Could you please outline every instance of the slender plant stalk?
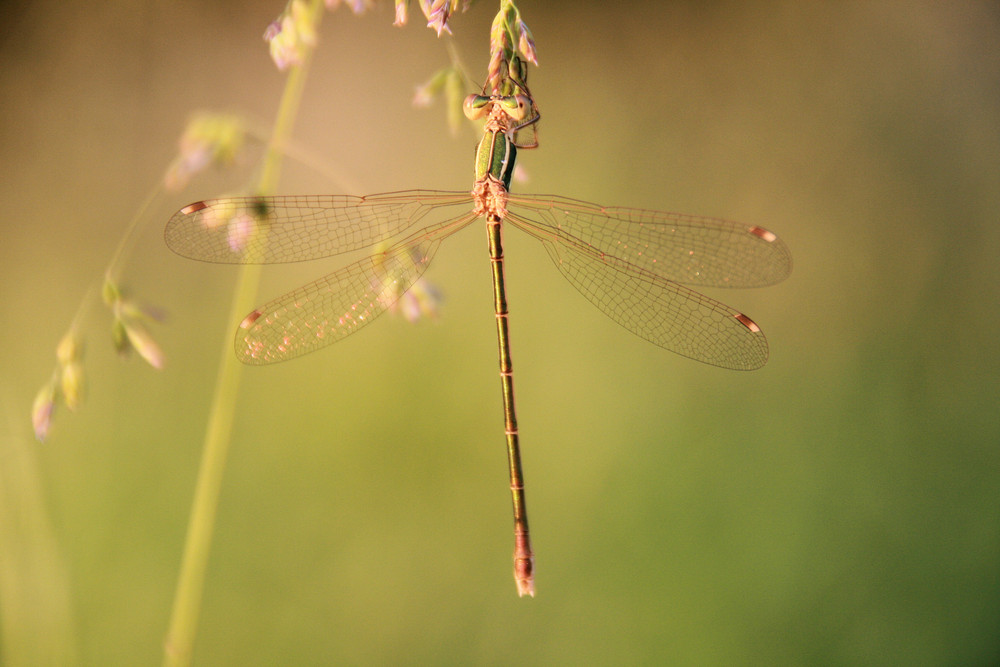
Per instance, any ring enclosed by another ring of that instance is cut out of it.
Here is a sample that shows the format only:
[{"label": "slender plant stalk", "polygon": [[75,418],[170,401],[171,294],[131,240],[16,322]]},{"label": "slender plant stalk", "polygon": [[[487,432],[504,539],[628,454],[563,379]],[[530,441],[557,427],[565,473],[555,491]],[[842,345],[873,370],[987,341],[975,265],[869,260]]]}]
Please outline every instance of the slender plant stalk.
[{"label": "slender plant stalk", "polygon": [[105,279],[117,283],[122,259],[135,243],[137,236],[136,232],[150,207],[163,190],[162,182],[156,185],[147,196],[129,223],[125,233],[120,240],[105,271]]},{"label": "slender plant stalk", "polygon": [[[164,664],[169,666],[190,665],[199,616],[221,485],[229,447],[242,366],[234,354],[228,333],[224,342],[204,443],[202,459],[196,486],[170,624],[164,647]],[[301,64],[290,68],[273,131],[256,190],[261,195],[273,193],[278,181],[282,160],[282,149],[291,132],[301,98],[311,52],[310,48]],[[245,265],[241,271],[227,322],[237,322],[254,307],[261,269],[260,265]],[[323,0],[313,0],[310,6],[315,26],[319,25],[323,8]]]}]

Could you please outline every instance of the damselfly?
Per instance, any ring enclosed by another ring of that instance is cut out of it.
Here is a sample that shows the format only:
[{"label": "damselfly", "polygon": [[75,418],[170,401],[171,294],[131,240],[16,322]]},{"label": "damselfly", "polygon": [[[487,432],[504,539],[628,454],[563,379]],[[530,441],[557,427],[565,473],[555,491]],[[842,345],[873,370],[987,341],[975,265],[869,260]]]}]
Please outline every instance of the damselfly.
[{"label": "damselfly", "polygon": [[515,412],[501,231],[505,222],[540,240],[558,269],[590,302],[629,331],[659,346],[689,358],[725,368],[748,370],[764,365],[768,348],[761,330],[749,317],[681,284],[712,287],[760,287],[780,282],[790,273],[789,249],[770,230],[718,219],[628,208],[612,208],[556,196],[518,195],[508,191],[518,148],[535,148],[538,112],[522,77],[512,75],[491,95],[471,95],[464,104],[470,118],[486,118],[485,129],[476,153],[474,186],[471,193],[416,190],[366,196],[278,196],[213,199],[187,205],[169,220],[164,234],[169,247],[182,256],[209,262],[267,264],[317,259],[369,248],[387,240],[394,241],[372,255],[292,291],[256,309],[241,322],[235,342],[237,356],[246,364],[268,364],[298,357],[345,338],[392,307],[423,273],[443,240],[481,217],[485,219],[492,271],[501,379],[515,529],[514,574],[519,595],[534,595],[533,568]]}]

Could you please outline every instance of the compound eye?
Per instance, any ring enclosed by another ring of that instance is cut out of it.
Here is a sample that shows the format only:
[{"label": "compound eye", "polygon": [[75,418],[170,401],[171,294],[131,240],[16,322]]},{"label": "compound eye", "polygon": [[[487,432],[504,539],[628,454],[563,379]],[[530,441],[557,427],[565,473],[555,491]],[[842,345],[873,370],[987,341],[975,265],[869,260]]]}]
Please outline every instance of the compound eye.
[{"label": "compound eye", "polygon": [[471,120],[476,120],[482,118],[487,114],[492,98],[485,96],[473,94],[466,97],[463,103],[463,110],[466,116]]},{"label": "compound eye", "polygon": [[516,120],[524,120],[529,116],[532,106],[531,99],[523,95],[516,95],[515,99],[517,103],[517,115],[512,117]]},{"label": "compound eye", "polygon": [[514,96],[504,97],[499,100],[505,112],[512,120],[519,121],[525,119],[530,111],[531,105],[530,99],[522,95],[516,95]]}]

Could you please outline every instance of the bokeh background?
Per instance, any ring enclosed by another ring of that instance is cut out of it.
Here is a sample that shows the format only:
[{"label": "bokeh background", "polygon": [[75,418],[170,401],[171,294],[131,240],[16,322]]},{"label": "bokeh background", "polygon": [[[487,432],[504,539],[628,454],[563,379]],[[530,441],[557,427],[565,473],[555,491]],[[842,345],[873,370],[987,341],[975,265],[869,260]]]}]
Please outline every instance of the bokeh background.
[{"label": "bokeh background", "polygon": [[[521,156],[531,181],[516,187],[604,203],[714,215],[766,225],[786,239],[796,263],[790,280],[770,289],[710,293],[756,318],[770,339],[772,359],[757,373],[728,372],[686,360],[632,337],[578,296],[533,240],[512,232],[506,242],[518,403],[539,596],[519,600],[511,576],[511,526],[488,263],[483,232],[471,227],[442,246],[427,277],[446,294],[439,319],[414,325],[390,316],[312,358],[244,372],[195,653],[195,664],[995,664],[1000,658],[1000,307],[1000,11],[993,2],[765,3],[675,2],[519,2],[537,41],[540,64],[530,77],[542,115],[541,148]],[[4,4],[0,67],[0,234],[0,394],[4,406],[0,459],[0,649],[6,664],[152,664],[161,657],[219,356],[232,348],[229,304],[237,270],[182,260],[162,245],[162,225],[177,206],[233,186],[213,176],[149,210],[122,280],[135,298],[163,307],[170,319],[153,330],[168,356],[162,373],[112,351],[108,316],[96,302],[85,311],[87,402],[77,414],[59,411],[48,443],[34,442],[29,417],[32,397],[51,372],[56,344],[148,191],[162,178],[188,116],[198,109],[237,111],[269,126],[283,85],[260,35],[284,5],[269,1],[39,2]],[[394,28],[387,4],[359,19],[343,9],[326,16],[295,130],[296,142],[330,166],[334,179],[290,161],[280,192],[376,192],[413,188],[465,189],[471,183],[472,130],[450,135],[442,106],[413,109],[413,88],[449,61],[445,45],[415,17],[407,28]],[[494,2],[481,2],[453,20],[454,44],[471,75],[484,78]],[[261,302],[333,268],[336,261],[266,270]]]}]

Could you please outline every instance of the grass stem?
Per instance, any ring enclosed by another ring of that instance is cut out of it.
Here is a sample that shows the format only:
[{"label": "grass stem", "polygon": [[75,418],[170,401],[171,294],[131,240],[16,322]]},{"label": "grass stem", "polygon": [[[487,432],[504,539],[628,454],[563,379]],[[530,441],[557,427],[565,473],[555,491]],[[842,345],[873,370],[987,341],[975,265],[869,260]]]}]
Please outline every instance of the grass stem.
[{"label": "grass stem", "polygon": [[[164,646],[164,664],[169,666],[190,665],[195,639],[221,486],[231,439],[242,366],[235,356],[228,333],[223,346],[205,438],[200,468],[196,485],[170,623]],[[291,132],[301,98],[311,53],[310,48],[301,65],[290,67],[269,145],[255,190],[262,195],[273,193],[278,183],[282,162],[282,150]],[[227,322],[237,322],[254,307],[261,270],[260,265],[245,265],[241,270]],[[310,9],[316,28],[322,18],[323,0],[311,0]]]}]

